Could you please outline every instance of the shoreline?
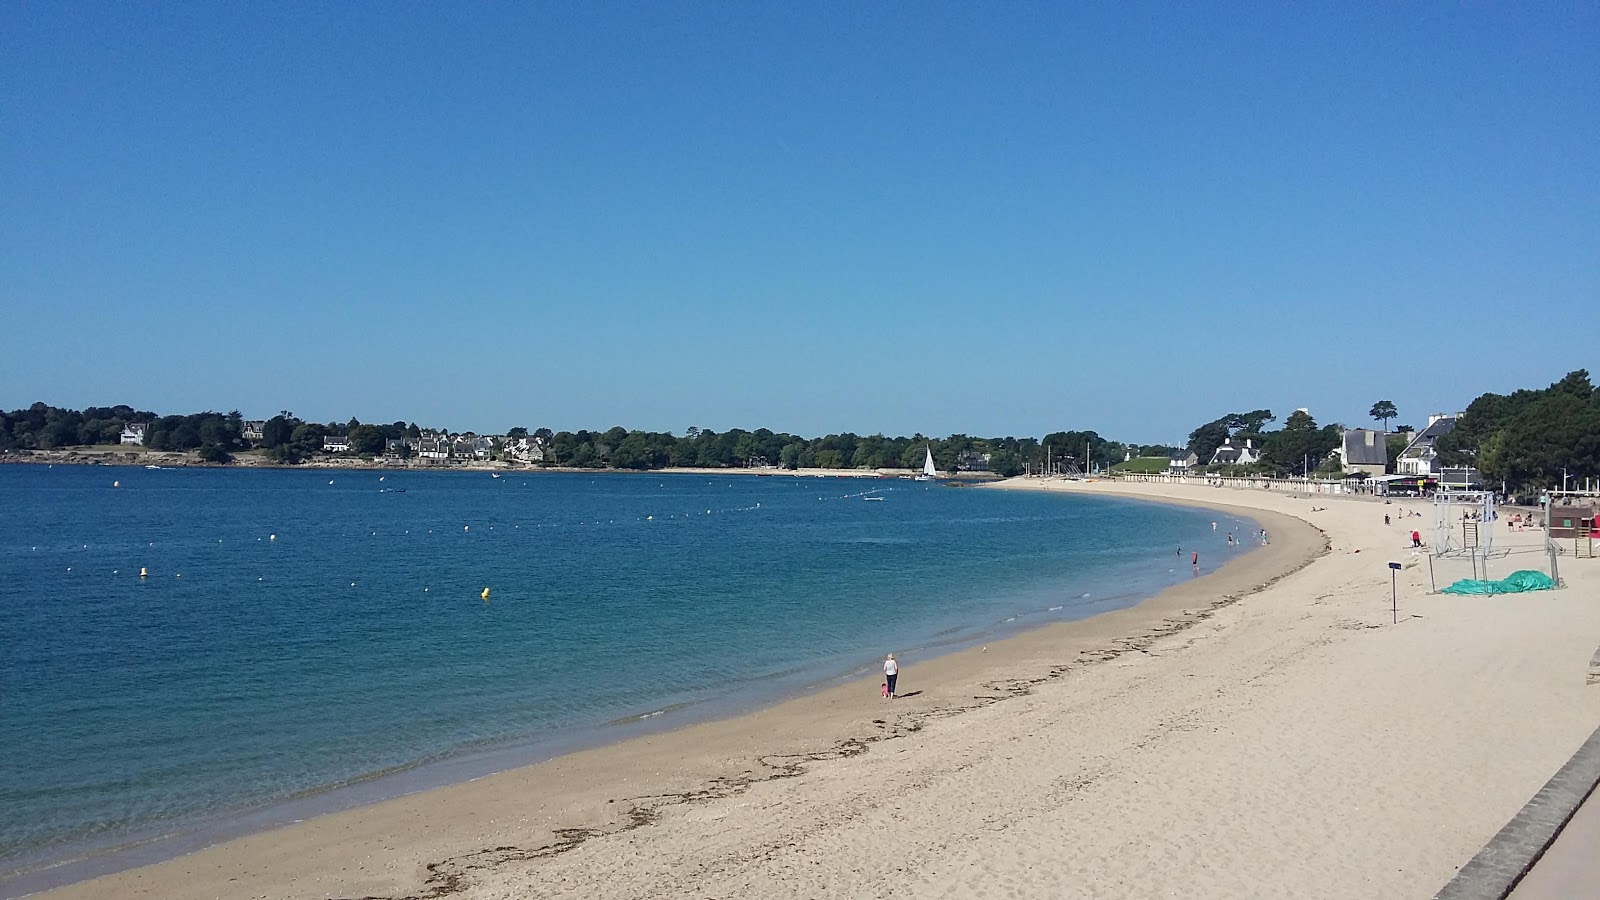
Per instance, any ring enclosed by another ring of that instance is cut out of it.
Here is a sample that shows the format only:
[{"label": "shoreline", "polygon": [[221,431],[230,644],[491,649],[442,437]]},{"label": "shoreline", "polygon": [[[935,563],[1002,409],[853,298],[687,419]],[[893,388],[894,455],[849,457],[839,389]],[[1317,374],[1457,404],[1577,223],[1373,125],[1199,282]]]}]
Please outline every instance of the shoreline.
[{"label": "shoreline", "polygon": [[[1326,550],[1326,540],[1314,529],[1277,514],[1225,504],[1177,502],[1241,514],[1281,533],[1304,527],[1303,541],[1253,548],[1215,571],[1148,597],[1133,606],[1074,621],[1041,624],[988,644],[909,661],[913,695],[895,703],[896,724],[873,718],[887,709],[847,674],[820,680],[797,696],[737,716],[680,725],[590,747],[530,765],[316,816],[290,825],[251,832],[176,857],[63,885],[49,896],[92,896],[104,890],[126,896],[215,896],[223,884],[206,885],[191,868],[254,871],[274,886],[271,896],[324,896],[330,891],[369,894],[415,891],[422,872],[435,871],[443,861],[470,857],[482,848],[456,834],[439,833],[430,820],[443,808],[448,819],[498,823],[513,815],[514,797],[541,797],[540,808],[554,811],[547,826],[487,829],[481,840],[533,844],[538,855],[565,852],[588,839],[640,827],[658,817],[661,807],[741,793],[768,780],[791,777],[811,762],[865,752],[869,745],[920,730],[922,721],[946,718],[1029,693],[1029,684],[1055,678],[1079,664],[1112,659],[1162,635],[1178,632],[1307,564]],[[350,884],[334,874],[340,853],[381,856],[384,875]],[[260,855],[279,842],[295,846],[294,867],[260,872]],[[417,834],[388,834],[380,822],[395,818],[422,824]],[[638,783],[617,774],[639,768],[641,760],[656,773]],[[146,895],[139,892],[147,881],[163,882],[176,868],[186,871]],[[64,864],[91,870],[96,857]],[[304,865],[308,852],[326,865]],[[628,794],[650,798],[648,803],[629,802]],[[39,868],[14,881],[52,871]]]},{"label": "shoreline", "polygon": [[[206,462],[192,452],[84,447],[76,449],[0,451],[0,465],[62,465],[139,468],[155,465],[160,468],[184,469],[189,468],[273,470],[327,470],[414,473],[486,472],[501,475],[526,475],[572,473],[596,475],[609,474],[673,474],[874,479],[911,479],[917,472],[911,469],[739,468],[664,467],[657,469],[621,469],[605,467],[548,466],[497,461],[445,462],[396,459],[320,457],[293,464],[275,462],[252,452],[243,453],[226,463]],[[986,472],[960,472],[940,475],[938,480],[978,483],[996,482],[1002,479]]]}]

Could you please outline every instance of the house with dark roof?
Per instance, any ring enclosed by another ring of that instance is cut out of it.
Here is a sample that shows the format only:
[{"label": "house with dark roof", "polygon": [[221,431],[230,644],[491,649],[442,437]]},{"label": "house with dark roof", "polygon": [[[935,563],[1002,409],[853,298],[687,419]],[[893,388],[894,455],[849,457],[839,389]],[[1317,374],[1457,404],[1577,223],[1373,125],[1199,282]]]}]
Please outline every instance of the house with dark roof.
[{"label": "house with dark roof", "polygon": [[1253,448],[1253,438],[1236,438],[1230,437],[1215,451],[1209,465],[1247,465],[1260,461],[1260,448]]},{"label": "house with dark roof", "polygon": [[264,432],[265,420],[246,420],[242,422],[241,431],[241,437],[246,440],[255,441],[261,441],[264,437]]},{"label": "house with dark roof", "polygon": [[1167,468],[1167,474],[1186,474],[1195,466],[1199,464],[1198,456],[1193,452],[1188,450],[1180,450],[1169,453],[1169,464]]},{"label": "house with dark roof", "polygon": [[1416,434],[1397,459],[1396,470],[1398,474],[1418,476],[1435,475],[1437,452],[1435,445],[1438,439],[1453,430],[1460,415],[1430,414],[1428,425]]},{"label": "house with dark roof", "polygon": [[323,438],[323,451],[329,453],[348,452],[352,449],[348,436],[328,436]]},{"label": "house with dark roof", "polygon": [[1340,444],[1333,452],[1346,472],[1361,472],[1371,476],[1381,476],[1386,473],[1387,459],[1387,433],[1371,429],[1358,428],[1344,430]]},{"label": "house with dark roof", "polygon": [[122,445],[142,445],[145,438],[145,424],[133,423],[125,426],[120,435],[119,442]]}]

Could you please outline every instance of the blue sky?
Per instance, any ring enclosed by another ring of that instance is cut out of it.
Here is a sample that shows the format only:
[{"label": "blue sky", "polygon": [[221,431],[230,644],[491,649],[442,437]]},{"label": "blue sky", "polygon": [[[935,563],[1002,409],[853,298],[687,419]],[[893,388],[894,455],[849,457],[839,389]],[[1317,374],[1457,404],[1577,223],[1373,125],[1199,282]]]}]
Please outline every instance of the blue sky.
[{"label": "blue sky", "polygon": [[1122,440],[1167,441],[1229,410],[1310,408],[1320,422],[1364,423],[1372,401],[1392,398],[1408,423],[1490,391],[1543,386],[1600,355],[1600,6],[1567,5],[1151,4],[11,4],[0,6],[4,138],[0,151],[0,406],[128,404],[170,412],[237,408],[254,417],[287,408],[314,420],[412,421],[461,429],[762,427],[799,432],[1030,434],[1085,427]]}]

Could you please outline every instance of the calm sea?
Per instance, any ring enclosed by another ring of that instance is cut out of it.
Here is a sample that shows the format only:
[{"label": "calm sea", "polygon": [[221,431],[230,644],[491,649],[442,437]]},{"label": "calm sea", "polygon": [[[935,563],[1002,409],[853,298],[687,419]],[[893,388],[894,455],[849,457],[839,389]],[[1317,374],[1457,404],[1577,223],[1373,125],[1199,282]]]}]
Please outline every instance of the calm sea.
[{"label": "calm sea", "polygon": [[349,804],[474,775],[661,726],[727,713],[873,669],[887,650],[909,662],[978,639],[1130,604],[1190,574],[1189,548],[1198,547],[1206,570],[1227,556],[1225,532],[1254,533],[1251,523],[1196,510],[1106,499],[949,488],[907,481],[694,475],[587,475],[0,466],[0,873],[158,840],[156,856],[234,830]]}]

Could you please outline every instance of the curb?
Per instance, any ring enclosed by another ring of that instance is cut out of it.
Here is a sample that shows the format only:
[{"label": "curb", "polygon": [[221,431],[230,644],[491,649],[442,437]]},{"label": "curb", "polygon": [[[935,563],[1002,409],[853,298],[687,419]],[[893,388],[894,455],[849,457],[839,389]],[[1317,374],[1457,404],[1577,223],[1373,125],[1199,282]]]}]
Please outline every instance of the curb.
[{"label": "curb", "polygon": [[1435,896],[1434,900],[1504,900],[1541,857],[1600,782],[1600,729],[1596,729],[1571,758],[1497,835],[1464,866]]}]

